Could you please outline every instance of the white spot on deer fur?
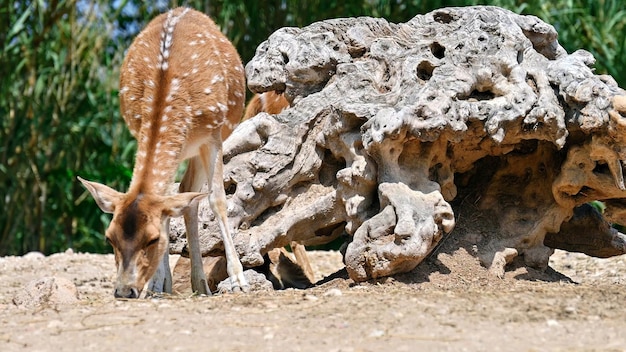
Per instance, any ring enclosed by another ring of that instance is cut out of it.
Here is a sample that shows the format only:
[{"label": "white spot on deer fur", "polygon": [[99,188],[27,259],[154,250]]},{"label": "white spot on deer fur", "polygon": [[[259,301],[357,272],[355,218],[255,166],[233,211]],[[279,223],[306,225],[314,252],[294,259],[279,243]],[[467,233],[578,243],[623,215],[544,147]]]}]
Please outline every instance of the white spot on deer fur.
[{"label": "white spot on deer fur", "polygon": [[205,65],[209,66],[210,65],[214,64],[215,63],[212,59],[208,59],[205,63]]},{"label": "white spot on deer fur", "polygon": [[126,86],[125,86],[121,88],[119,92],[119,94],[123,94],[127,92],[130,89]]},{"label": "white spot on deer fur", "polygon": [[193,46],[197,45],[197,42],[195,41],[191,41],[187,44],[189,44],[189,46]]},{"label": "white spot on deer fur", "polygon": [[136,99],[136,97],[134,96],[130,96],[129,99],[131,101],[135,101]]},{"label": "white spot on deer fur", "polygon": [[167,62],[163,62],[161,67],[163,71],[166,71],[167,70],[169,65],[168,64]]},{"label": "white spot on deer fur", "polygon": [[136,119],[140,119],[141,118],[141,114],[135,114],[134,117]]},{"label": "white spot on deer fur", "polygon": [[202,113],[202,110],[197,110],[195,113],[196,116],[198,116],[202,115],[203,111]]},{"label": "white spot on deer fur", "polygon": [[219,109],[223,112],[227,112],[228,111],[228,107],[227,106],[223,104],[218,102],[217,105]]},{"label": "white spot on deer fur", "polygon": [[159,182],[156,184],[157,188],[162,188],[164,187],[164,183],[163,182]]},{"label": "white spot on deer fur", "polygon": [[243,97],[243,93],[239,91],[236,91],[234,94],[235,96],[239,98]]},{"label": "white spot on deer fur", "polygon": [[192,111],[192,107],[189,105],[188,104],[185,108],[185,111],[189,113]]},{"label": "white spot on deer fur", "polygon": [[209,106],[208,109],[212,112],[217,112],[217,107],[213,106]]},{"label": "white spot on deer fur", "polygon": [[198,72],[198,68],[196,67],[194,67],[191,72],[193,74],[197,74]]},{"label": "white spot on deer fur", "polygon": [[175,78],[175,79],[172,80],[171,84],[171,88],[172,92],[176,92],[179,89],[180,85],[180,80]]},{"label": "white spot on deer fur", "polygon": [[228,103],[228,105],[232,106],[236,105],[236,102],[232,100],[229,100]]},{"label": "white spot on deer fur", "polygon": [[209,87],[208,87],[204,89],[204,93],[206,94],[210,94],[212,93],[212,89]]},{"label": "white spot on deer fur", "polygon": [[168,113],[172,110],[172,106],[169,105],[164,108],[164,113]]},{"label": "white spot on deer fur", "polygon": [[167,49],[166,48],[163,52],[163,57],[166,61],[169,57],[170,51]]},{"label": "white spot on deer fur", "polygon": [[216,84],[214,83],[222,82],[224,81],[224,77],[221,75],[214,75],[211,81],[211,84]]},{"label": "white spot on deer fur", "polygon": [[165,115],[165,113],[162,117],[162,121],[164,122],[168,120],[168,115]]},{"label": "white spot on deer fur", "polygon": [[194,53],[191,57],[192,60],[195,60],[200,56],[196,53]]},{"label": "white spot on deer fur", "polygon": [[239,72],[243,70],[242,69],[241,66],[235,66],[235,70]]},{"label": "white spot on deer fur", "polygon": [[161,126],[159,130],[159,132],[160,132],[162,133],[167,131],[167,127],[165,126]]},{"label": "white spot on deer fur", "polygon": [[177,152],[173,150],[169,150],[168,152],[167,150],[167,154],[171,156],[176,156]]},{"label": "white spot on deer fur", "polygon": [[144,99],[146,102],[153,102],[153,100],[154,100],[152,95],[150,95]]}]

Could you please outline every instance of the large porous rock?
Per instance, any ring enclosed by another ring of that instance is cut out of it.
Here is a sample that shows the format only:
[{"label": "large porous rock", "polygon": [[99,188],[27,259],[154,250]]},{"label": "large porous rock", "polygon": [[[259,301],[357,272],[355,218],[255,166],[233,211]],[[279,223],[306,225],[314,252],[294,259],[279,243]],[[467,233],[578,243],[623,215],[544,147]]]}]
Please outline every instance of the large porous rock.
[{"label": "large porous rock", "polygon": [[[246,67],[249,88],[255,92],[282,91],[292,106],[275,116],[262,113],[242,123],[224,144],[225,182],[228,191],[230,224],[238,230],[234,239],[245,266],[258,266],[267,251],[297,241],[306,244],[325,244],[343,235],[348,241],[344,259],[351,278],[358,281],[409,271],[421,262],[446,234],[454,236],[455,221],[464,226],[476,244],[478,258],[496,275],[503,275],[507,263],[517,257],[530,266],[544,268],[555,247],[605,256],[625,253],[624,236],[607,224],[626,223],[626,189],[623,178],[623,161],[626,157],[626,94],[611,77],[593,74],[594,57],[583,49],[569,54],[558,44],[556,29],[533,16],[523,16],[495,7],[443,8],[398,25],[376,18],[351,18],[322,21],[303,28],[282,28],[258,47],[255,57]],[[207,254],[222,250],[218,229],[206,204],[201,214],[203,253]],[[173,252],[185,253],[184,228],[181,221],[172,223]],[[578,209],[595,200],[607,201],[605,214]],[[458,218],[470,206],[474,220]]]}]

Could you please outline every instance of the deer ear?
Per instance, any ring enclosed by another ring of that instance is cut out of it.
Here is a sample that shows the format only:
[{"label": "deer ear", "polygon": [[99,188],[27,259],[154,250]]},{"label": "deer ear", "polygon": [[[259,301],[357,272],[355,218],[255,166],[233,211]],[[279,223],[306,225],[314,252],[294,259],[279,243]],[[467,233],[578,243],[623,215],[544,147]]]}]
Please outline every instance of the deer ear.
[{"label": "deer ear", "polygon": [[172,217],[177,217],[183,215],[183,211],[197,201],[200,201],[203,197],[207,197],[208,193],[187,192],[182,193],[170,196],[164,197],[162,201],[163,203],[163,214]]},{"label": "deer ear", "polygon": [[123,194],[105,185],[95,182],[88,181],[78,176],[78,179],[83,185],[91,194],[99,207],[103,212],[108,213],[113,213],[117,204],[122,200]]}]

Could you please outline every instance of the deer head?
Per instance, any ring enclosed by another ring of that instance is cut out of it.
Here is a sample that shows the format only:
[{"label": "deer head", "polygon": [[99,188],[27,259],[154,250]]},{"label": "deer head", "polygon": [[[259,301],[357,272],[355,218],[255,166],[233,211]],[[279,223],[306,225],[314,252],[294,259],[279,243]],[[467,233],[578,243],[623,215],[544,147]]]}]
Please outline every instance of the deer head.
[{"label": "deer head", "polygon": [[106,240],[114,249],[117,272],[114,294],[117,298],[137,298],[148,280],[153,276],[169,244],[168,235],[166,231],[166,224],[169,217],[181,216],[184,209],[202,197],[207,197],[204,193],[187,192],[170,196],[132,194],[122,193],[102,184],[78,178],[91,194],[102,211],[114,215],[105,233]]}]

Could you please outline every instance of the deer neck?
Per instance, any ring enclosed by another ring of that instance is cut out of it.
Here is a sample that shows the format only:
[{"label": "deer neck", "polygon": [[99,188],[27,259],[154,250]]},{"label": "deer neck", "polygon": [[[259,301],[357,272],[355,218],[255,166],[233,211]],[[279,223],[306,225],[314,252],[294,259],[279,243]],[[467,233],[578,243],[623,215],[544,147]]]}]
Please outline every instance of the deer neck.
[{"label": "deer neck", "polygon": [[181,158],[185,134],[168,121],[175,120],[174,116],[167,116],[176,114],[172,108],[167,108],[156,114],[157,119],[146,119],[143,123],[137,140],[138,144],[130,190],[138,193],[163,195],[167,193],[169,186],[173,183]]}]

